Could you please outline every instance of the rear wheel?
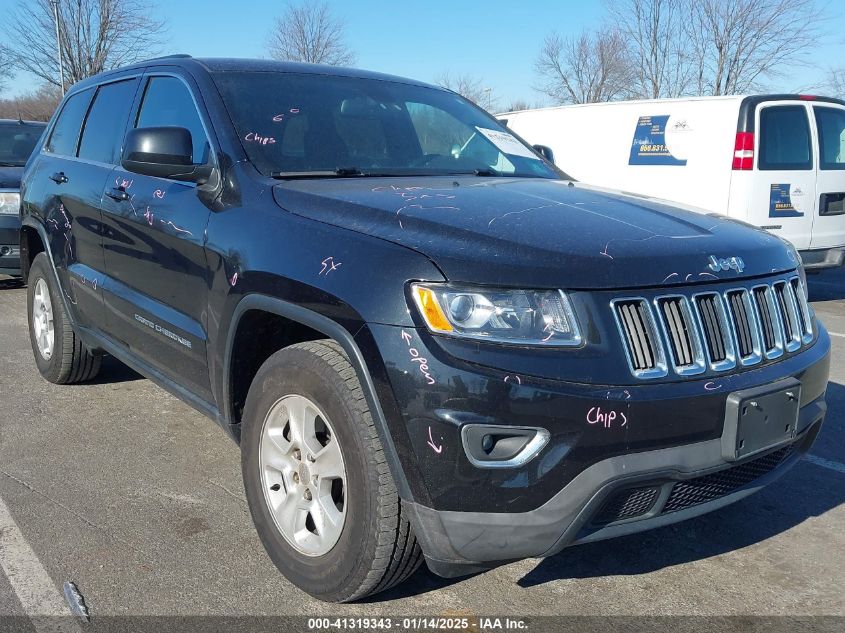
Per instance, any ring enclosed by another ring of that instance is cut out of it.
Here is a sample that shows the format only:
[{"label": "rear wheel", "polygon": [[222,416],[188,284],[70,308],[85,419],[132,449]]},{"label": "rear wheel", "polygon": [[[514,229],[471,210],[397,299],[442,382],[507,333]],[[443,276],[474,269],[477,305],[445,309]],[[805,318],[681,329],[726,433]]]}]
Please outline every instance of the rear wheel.
[{"label": "rear wheel", "polygon": [[242,444],[243,477],[249,505],[258,533],[273,562],[292,583],[319,599],[338,602],[352,601],[388,588],[407,578],[422,562],[422,554],[405,515],[357,377],[341,348],[331,341],[316,341],[294,345],[272,355],[260,369],[249,390],[243,417]]},{"label": "rear wheel", "polygon": [[29,272],[27,293],[28,301],[28,314],[30,338],[36,364],[42,376],[49,381],[56,384],[65,384],[85,381],[94,378],[99,371],[101,363],[101,354],[88,349],[72,329],[51,270],[49,261],[45,253],[39,253],[35,258]]}]

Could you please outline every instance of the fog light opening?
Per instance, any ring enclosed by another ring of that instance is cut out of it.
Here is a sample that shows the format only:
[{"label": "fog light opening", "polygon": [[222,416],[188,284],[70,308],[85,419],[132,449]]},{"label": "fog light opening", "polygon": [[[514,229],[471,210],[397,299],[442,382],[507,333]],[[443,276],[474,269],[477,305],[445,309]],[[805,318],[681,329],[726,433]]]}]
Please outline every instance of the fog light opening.
[{"label": "fog light opening", "polygon": [[539,427],[519,427],[497,426],[482,424],[468,424],[463,427],[461,432],[464,449],[468,459],[475,466],[481,468],[514,468],[522,466],[535,457],[549,441],[549,434],[547,430]]}]

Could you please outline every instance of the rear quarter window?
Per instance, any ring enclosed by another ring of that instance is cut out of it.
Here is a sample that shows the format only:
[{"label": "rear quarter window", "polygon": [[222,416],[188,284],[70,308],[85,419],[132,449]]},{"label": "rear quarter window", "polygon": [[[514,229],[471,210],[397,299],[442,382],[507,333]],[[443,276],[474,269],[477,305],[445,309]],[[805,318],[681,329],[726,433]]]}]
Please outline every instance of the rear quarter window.
[{"label": "rear quarter window", "polygon": [[75,156],[81,128],[93,91],[89,89],[70,96],[66,101],[59,115],[44,151],[59,155],[68,156]]},{"label": "rear quarter window", "polygon": [[772,106],[762,108],[760,114],[760,142],[758,167],[762,170],[812,170],[812,151],[810,131],[806,108],[800,105],[794,106]]}]

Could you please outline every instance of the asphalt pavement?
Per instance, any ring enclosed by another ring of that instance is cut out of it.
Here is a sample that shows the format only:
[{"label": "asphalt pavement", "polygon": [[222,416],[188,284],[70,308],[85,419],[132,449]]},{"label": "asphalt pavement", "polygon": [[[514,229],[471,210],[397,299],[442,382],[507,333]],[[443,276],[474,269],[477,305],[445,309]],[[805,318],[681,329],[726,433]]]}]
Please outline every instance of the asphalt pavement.
[{"label": "asphalt pavement", "polygon": [[[0,630],[51,630],[65,581],[77,584],[94,623],[107,617],[175,616],[280,616],[335,617],[494,615],[527,618],[539,616],[627,616],[615,622],[642,616],[743,616],[725,622],[756,622],[755,616],[802,616],[801,629],[845,624],[845,382],[845,270],[811,276],[810,291],[815,310],[832,333],[833,349],[828,418],[811,454],[774,486],[727,508],[676,525],[618,539],[575,547],[546,560],[525,560],[468,578],[443,580],[423,568],[401,586],[356,605],[329,605],[316,601],[287,582],[266,556],[251,523],[241,481],[238,449],[216,425],[120,363],[108,358],[97,381],[85,385],[57,386],[45,382],[36,371],[27,334],[25,287],[0,277],[0,610]],[[601,620],[579,622],[605,630]],[[307,620],[297,620],[296,627],[307,631]]]}]

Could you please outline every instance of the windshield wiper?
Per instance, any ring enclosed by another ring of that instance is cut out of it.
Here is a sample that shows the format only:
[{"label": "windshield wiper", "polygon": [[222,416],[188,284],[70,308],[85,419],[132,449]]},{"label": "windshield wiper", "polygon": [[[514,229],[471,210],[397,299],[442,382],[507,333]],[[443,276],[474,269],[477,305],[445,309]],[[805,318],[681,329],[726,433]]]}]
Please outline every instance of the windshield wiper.
[{"label": "windshield wiper", "polygon": [[337,169],[327,170],[295,171],[277,171],[271,172],[270,176],[275,179],[291,179],[314,178],[351,177],[358,177],[376,175],[362,172],[360,169],[353,167],[342,167]]},{"label": "windshield wiper", "polygon": [[24,165],[14,162],[12,162],[0,161],[0,166],[5,167],[21,167]]}]

